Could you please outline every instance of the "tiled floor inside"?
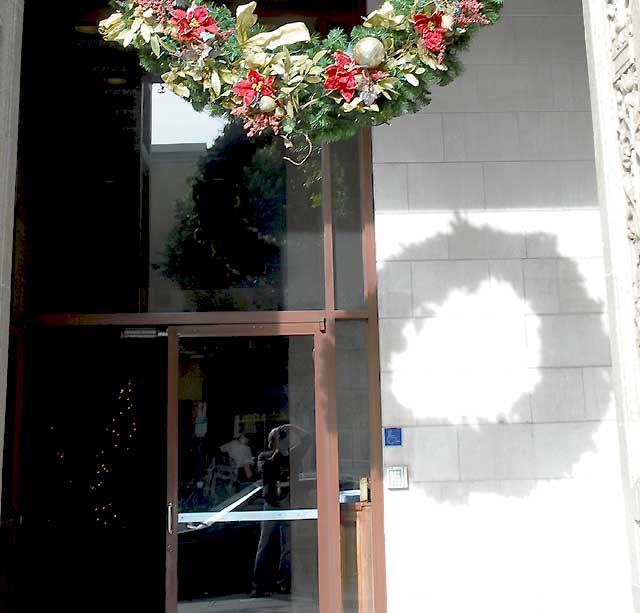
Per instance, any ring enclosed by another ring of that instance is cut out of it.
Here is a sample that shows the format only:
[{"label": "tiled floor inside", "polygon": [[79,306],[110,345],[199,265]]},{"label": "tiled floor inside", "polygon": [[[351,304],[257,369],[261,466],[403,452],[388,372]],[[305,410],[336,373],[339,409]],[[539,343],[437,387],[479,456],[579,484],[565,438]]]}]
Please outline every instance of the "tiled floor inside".
[{"label": "tiled floor inside", "polygon": [[245,594],[232,597],[200,600],[194,601],[180,602],[178,606],[178,613],[317,613],[318,605],[310,600],[301,598],[281,597],[276,596],[267,598],[248,598]]}]

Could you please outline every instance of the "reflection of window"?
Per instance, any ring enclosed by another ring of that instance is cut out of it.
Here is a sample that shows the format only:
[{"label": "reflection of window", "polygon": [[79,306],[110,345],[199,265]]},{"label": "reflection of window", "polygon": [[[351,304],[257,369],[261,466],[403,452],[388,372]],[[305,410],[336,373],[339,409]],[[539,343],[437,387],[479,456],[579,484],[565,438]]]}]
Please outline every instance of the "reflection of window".
[{"label": "reflection of window", "polygon": [[[74,89],[60,89],[55,73],[38,70],[38,55],[31,53],[49,26],[34,18],[25,30],[21,127],[21,184],[25,187],[18,208],[18,221],[24,216],[27,262],[33,312],[47,313],[171,312],[189,310],[295,310],[324,308],[324,253],[320,151],[301,168],[282,162],[280,139],[265,138],[250,142],[224,119],[195,113],[189,104],[170,93],[159,94],[160,86],[139,68],[136,56],[102,40],[91,26],[108,9],[105,0],[88,0],[72,15],[64,14],[77,28],[61,28],[58,45],[74,78]],[[264,0],[257,9],[268,28],[300,18],[321,34],[336,25],[353,26],[364,12],[363,2],[286,2]],[[349,153],[349,167],[332,169],[335,205],[348,193],[348,205],[359,208],[357,162]],[[360,249],[351,227],[337,227],[335,256],[350,262]],[[339,291],[360,293],[361,282],[339,279]],[[42,109],[37,92],[46,89],[57,92]],[[360,308],[360,301],[346,294],[338,300],[348,308]],[[38,5],[27,2],[27,14]]]},{"label": "reflection of window", "polygon": [[[153,96],[153,101],[162,100],[152,111],[151,183],[150,188],[150,276],[149,309],[163,311],[196,310],[269,310],[322,308],[323,290],[322,220],[319,206],[320,172],[319,155],[313,156],[300,168],[284,162],[285,151],[281,139],[271,136],[248,140],[240,124],[199,115],[170,92]],[[213,142],[208,150],[204,142],[194,143],[199,138]],[[165,127],[171,124],[183,125],[179,130]]]},{"label": "reflection of window", "polygon": [[228,122],[224,117],[213,117],[205,113],[197,113],[186,100],[165,90],[159,82],[151,85],[151,146],[168,145],[202,144],[210,148],[220,136]]},{"label": "reflection of window", "polygon": [[[179,376],[179,513],[221,512],[260,509],[266,501],[273,504],[276,497],[280,508],[316,508],[315,415],[313,341],[310,336],[272,337],[185,339],[181,341]],[[267,492],[264,488],[268,473],[272,475],[274,468],[283,469],[286,465],[287,483],[272,483]],[[279,441],[286,440],[286,458],[278,451],[278,461],[271,461],[278,446],[272,432],[286,433]]]}]

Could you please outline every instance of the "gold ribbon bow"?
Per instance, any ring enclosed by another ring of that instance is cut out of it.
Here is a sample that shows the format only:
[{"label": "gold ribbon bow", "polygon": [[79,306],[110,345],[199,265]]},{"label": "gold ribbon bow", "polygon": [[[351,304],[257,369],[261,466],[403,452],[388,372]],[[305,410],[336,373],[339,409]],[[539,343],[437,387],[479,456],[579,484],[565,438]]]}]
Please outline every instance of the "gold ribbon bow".
[{"label": "gold ribbon bow", "polygon": [[301,22],[286,24],[273,31],[261,33],[248,38],[249,29],[256,23],[257,17],[254,13],[256,6],[256,2],[250,2],[250,3],[239,6],[236,13],[236,31],[238,39],[241,45],[256,50],[273,50],[282,45],[291,45],[300,42],[306,42],[310,41],[310,34],[306,25]]},{"label": "gold ribbon bow", "polygon": [[393,5],[387,0],[380,8],[369,14],[365,20],[364,25],[366,27],[370,27],[383,28],[388,27],[399,28],[403,23],[405,19],[405,15],[396,15]]}]

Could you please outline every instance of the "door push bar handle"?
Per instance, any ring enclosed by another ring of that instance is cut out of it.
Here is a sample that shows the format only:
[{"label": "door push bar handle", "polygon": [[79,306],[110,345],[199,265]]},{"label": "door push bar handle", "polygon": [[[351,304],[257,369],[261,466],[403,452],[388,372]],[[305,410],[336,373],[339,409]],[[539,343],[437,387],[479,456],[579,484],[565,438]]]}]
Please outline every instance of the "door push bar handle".
[{"label": "door push bar handle", "polygon": [[167,505],[167,530],[169,535],[173,535],[173,504],[174,503],[170,502]]}]

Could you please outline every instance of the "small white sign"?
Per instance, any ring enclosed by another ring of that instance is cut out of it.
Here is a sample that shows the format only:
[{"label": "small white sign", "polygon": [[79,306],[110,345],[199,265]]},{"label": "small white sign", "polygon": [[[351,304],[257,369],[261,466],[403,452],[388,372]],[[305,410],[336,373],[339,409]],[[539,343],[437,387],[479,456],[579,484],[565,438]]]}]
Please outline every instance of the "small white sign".
[{"label": "small white sign", "polygon": [[386,484],[388,489],[408,489],[408,466],[398,466],[394,467],[386,467]]}]

